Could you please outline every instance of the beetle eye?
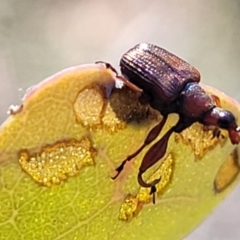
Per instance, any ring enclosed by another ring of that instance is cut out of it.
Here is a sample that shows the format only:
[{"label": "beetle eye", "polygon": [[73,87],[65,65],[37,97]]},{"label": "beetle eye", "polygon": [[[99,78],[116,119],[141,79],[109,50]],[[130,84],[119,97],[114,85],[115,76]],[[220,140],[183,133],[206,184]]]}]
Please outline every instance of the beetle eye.
[{"label": "beetle eye", "polygon": [[217,122],[219,127],[224,129],[228,129],[232,126],[230,125],[235,125],[235,118],[231,112],[227,111],[222,111],[219,115],[218,121]]}]

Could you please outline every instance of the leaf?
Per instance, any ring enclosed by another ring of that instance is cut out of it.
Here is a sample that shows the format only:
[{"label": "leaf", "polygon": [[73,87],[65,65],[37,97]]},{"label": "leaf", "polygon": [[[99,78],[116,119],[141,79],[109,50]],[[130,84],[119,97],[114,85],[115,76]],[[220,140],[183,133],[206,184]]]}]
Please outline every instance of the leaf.
[{"label": "leaf", "polygon": [[[149,189],[140,188],[137,182],[138,167],[148,147],[132,161],[127,163],[123,171],[115,181],[110,178],[115,174],[114,169],[130,154],[140,146],[149,130],[160,121],[161,117],[159,113],[138,102],[138,95],[127,88],[115,88],[115,73],[99,64],[92,64],[67,69],[49,78],[35,86],[26,94],[22,106],[10,110],[11,115],[0,128],[0,208],[1,212],[0,229],[0,239],[141,239],[181,239],[196,227],[212,210],[216,205],[226,197],[236,184],[239,172],[237,147],[231,144],[225,132],[217,139],[212,139],[212,129],[204,129],[200,124],[196,124],[182,133],[171,137],[166,157],[147,172],[143,177],[149,181],[161,177],[161,181],[157,186],[156,204],[152,204],[152,197],[149,193]],[[239,118],[240,114],[240,106],[228,97],[214,89],[204,86],[206,90],[220,98],[223,107],[230,110]],[[177,121],[177,115],[172,114],[169,118],[163,133]]]}]

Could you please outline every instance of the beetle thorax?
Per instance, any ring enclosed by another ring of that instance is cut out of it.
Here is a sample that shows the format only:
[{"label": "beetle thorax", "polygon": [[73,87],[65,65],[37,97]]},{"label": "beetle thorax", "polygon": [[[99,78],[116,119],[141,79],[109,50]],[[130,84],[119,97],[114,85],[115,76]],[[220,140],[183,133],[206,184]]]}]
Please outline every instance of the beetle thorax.
[{"label": "beetle thorax", "polygon": [[215,107],[215,104],[213,100],[210,95],[207,94],[199,84],[195,83],[188,83],[182,93],[179,99],[179,104],[178,113],[184,116],[190,118],[198,120],[196,121],[201,121],[201,117],[203,117],[203,115],[214,107]]}]

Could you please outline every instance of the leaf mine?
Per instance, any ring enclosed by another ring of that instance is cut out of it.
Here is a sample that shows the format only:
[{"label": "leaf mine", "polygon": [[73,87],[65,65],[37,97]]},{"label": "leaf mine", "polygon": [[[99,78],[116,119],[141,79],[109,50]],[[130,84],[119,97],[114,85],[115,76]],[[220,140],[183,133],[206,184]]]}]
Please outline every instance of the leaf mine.
[{"label": "leaf mine", "polygon": [[102,96],[101,92],[99,92],[99,89],[93,88],[86,88],[78,94],[73,106],[76,117],[78,122],[82,123],[83,126],[87,127],[91,127],[95,126],[100,125],[101,121],[101,114],[104,104],[104,100]]},{"label": "leaf mine", "polygon": [[124,86],[121,90],[117,89],[112,89],[108,99],[105,98],[105,90],[101,88],[98,84],[93,84],[88,88],[86,88],[80,91],[73,105],[74,112],[78,123],[82,124],[83,126],[92,131],[99,130],[105,130],[111,133],[115,133],[119,130],[126,128],[127,123],[134,121],[140,122],[146,119],[157,119],[158,115],[154,110],[150,109],[148,105],[143,105],[139,103],[138,99],[138,95]]},{"label": "leaf mine", "polygon": [[213,150],[219,143],[222,147],[226,141],[228,137],[227,132],[222,130],[220,136],[218,137],[214,137],[214,129],[202,127],[204,126],[198,123],[196,123],[191,126],[180,133],[175,135],[175,139],[177,143],[181,140],[182,140],[184,144],[190,146],[194,153],[196,160],[199,160],[203,158],[203,157],[207,152]]},{"label": "leaf mine", "polygon": [[30,175],[35,181],[41,184],[46,186],[50,186],[53,184],[57,184],[69,177],[77,175],[82,168],[86,166],[91,166],[95,164],[93,158],[94,152],[89,139],[85,138],[80,141],[73,140],[65,141],[58,142],[52,145],[48,145],[42,148],[40,152],[31,153],[27,150],[21,150],[19,153],[19,162],[24,171]]},{"label": "leaf mine", "polygon": [[[139,213],[144,204],[147,204],[152,202],[152,195],[150,195],[150,189],[149,189],[141,187],[140,188],[136,196],[130,195],[127,196],[121,206],[119,213],[119,218],[120,220],[129,221],[135,216]],[[169,153],[169,155],[163,160],[161,164],[156,170],[149,178],[146,182],[150,182],[156,179],[161,178],[161,180],[156,186],[157,190],[155,195],[159,196],[165,192],[166,187],[170,184],[174,169],[174,161],[173,157],[171,153]]]}]

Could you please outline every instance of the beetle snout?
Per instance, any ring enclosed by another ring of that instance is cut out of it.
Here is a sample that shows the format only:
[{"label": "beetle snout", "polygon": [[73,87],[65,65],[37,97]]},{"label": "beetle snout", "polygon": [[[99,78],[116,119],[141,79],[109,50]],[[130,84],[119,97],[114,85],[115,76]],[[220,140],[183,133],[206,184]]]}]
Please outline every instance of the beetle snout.
[{"label": "beetle snout", "polygon": [[238,144],[240,141],[240,127],[235,127],[237,128],[231,128],[228,130],[230,139],[231,139],[232,144]]}]

